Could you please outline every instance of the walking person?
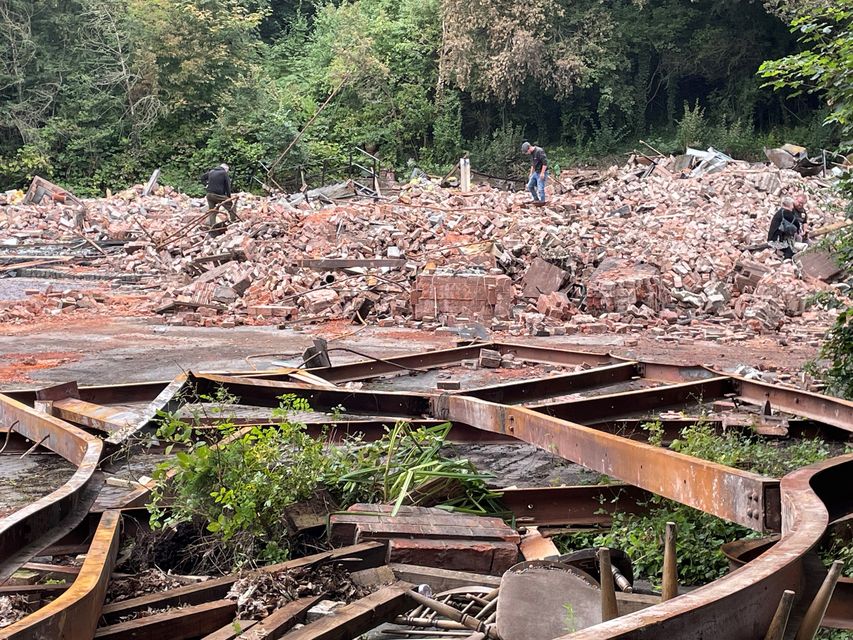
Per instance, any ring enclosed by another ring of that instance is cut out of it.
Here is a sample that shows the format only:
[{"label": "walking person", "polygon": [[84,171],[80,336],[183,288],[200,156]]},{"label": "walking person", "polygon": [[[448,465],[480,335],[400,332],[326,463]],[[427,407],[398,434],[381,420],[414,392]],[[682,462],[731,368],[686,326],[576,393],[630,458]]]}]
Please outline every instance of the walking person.
[{"label": "walking person", "polygon": [[532,194],[534,202],[545,203],[545,189],[548,172],[547,157],[544,151],[541,147],[535,146],[526,141],[521,144],[521,152],[531,156],[531,167],[527,187],[528,191]]},{"label": "walking person", "polygon": [[203,174],[200,179],[206,188],[206,197],[208,205],[208,225],[212,230],[216,225],[216,220],[218,209],[221,205],[229,215],[229,219],[232,223],[237,220],[235,202],[231,190],[231,183],[228,165],[223,163]]}]

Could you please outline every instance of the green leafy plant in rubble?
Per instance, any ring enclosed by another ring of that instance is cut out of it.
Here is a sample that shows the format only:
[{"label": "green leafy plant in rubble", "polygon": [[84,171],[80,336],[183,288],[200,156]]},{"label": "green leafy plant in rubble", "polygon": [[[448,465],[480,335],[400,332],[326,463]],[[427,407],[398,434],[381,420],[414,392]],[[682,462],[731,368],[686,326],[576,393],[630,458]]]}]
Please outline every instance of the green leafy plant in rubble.
[{"label": "green leafy plant in rubble", "polygon": [[[156,484],[149,507],[152,527],[160,530],[189,525],[198,534],[200,555],[211,565],[225,570],[248,563],[276,562],[288,558],[296,541],[281,521],[285,507],[310,498],[320,487],[328,490],[344,509],[357,502],[393,502],[395,512],[404,504],[426,504],[452,510],[483,514],[500,512],[499,496],[486,486],[487,476],[479,473],[468,460],[449,459],[439,453],[450,428],[450,423],[415,430],[400,422],[373,443],[355,437],[334,448],[324,437],[313,438],[295,416],[311,410],[307,400],[290,395],[280,397],[280,406],[273,411],[274,426],[238,428],[228,416],[228,406],[238,400],[220,391],[212,396],[201,396],[203,411],[210,419],[202,429],[196,415],[186,418],[173,413],[163,414],[157,436],[170,443],[166,451],[175,456],[158,467],[154,476]],[[339,417],[344,408],[336,407],[333,413]]]}]

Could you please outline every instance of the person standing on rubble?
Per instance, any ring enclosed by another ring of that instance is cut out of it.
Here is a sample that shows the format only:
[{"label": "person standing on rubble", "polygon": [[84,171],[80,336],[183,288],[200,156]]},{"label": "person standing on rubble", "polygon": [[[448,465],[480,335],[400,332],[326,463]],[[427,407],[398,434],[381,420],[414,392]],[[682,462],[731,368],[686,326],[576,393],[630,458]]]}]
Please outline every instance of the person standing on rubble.
[{"label": "person standing on rubble", "polygon": [[229,213],[229,219],[232,223],[237,220],[234,197],[231,191],[231,183],[228,165],[223,163],[203,174],[200,179],[206,188],[206,196],[208,207],[208,225],[212,230],[216,225],[217,209],[221,206]]},{"label": "person standing on rubble", "polygon": [[795,246],[802,241],[805,235],[804,227],[807,217],[805,206],[807,202],[807,196],[801,192],[792,197],[784,197],[781,204],[771,221],[767,239],[770,246],[780,250],[785,258],[790,259],[799,247]]},{"label": "person standing on rubble", "polygon": [[526,141],[521,144],[521,152],[531,156],[531,167],[527,187],[528,191],[532,194],[534,202],[545,203],[545,189],[548,171],[547,158],[544,150],[540,147],[532,145]]}]

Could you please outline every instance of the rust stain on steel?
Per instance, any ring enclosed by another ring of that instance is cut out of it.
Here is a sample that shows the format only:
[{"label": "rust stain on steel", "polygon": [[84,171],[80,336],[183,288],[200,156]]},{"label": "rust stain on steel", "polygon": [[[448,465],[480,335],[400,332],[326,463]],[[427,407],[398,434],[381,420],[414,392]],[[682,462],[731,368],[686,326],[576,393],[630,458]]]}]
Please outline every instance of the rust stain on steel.
[{"label": "rust stain on steel", "polygon": [[121,516],[120,511],[106,511],[102,515],[82,568],[71,586],[56,599],[25,618],[4,629],[0,629],[0,640],[40,640],[44,639],[71,640],[88,640],[93,637],[101,611],[108,584],[116,558],[119,544],[119,527]]},{"label": "rust stain on steel", "polygon": [[457,392],[456,395],[463,395],[504,404],[514,404],[551,398],[594,387],[629,381],[639,375],[637,362],[627,362],[618,364],[604,366],[580,372],[546,377],[530,380],[515,381],[469,389]]},{"label": "rust stain on steel", "polygon": [[21,549],[55,527],[74,510],[88,485],[92,482],[103,446],[101,440],[57,418],[39,413],[15,400],[0,395],[0,423],[8,425],[15,423],[15,431],[36,443],[47,437],[43,445],[75,465],[77,469],[67,482],[51,493],[0,520],[0,565],[10,559]]},{"label": "rust stain on steel", "polygon": [[784,530],[782,539],[773,549],[739,569],[716,581],[666,602],[562,637],[561,640],[597,640],[641,637],[645,640],[705,640],[712,638],[731,640],[753,640],[764,636],[782,592],[786,589],[798,590],[803,573],[803,556],[820,542],[829,522],[828,510],[823,497],[812,489],[812,480],[827,472],[842,471],[849,478],[853,470],[853,453],[803,468],[784,477],[781,482]]},{"label": "rust stain on steel", "polygon": [[738,392],[740,396],[756,403],[763,405],[766,401],[770,402],[771,408],[811,419],[849,431],[853,432],[853,401],[848,401],[836,398],[832,398],[809,392],[733,377]]},{"label": "rust stain on steel", "polygon": [[445,395],[434,400],[434,415],[439,418],[462,422],[515,437],[587,467],[633,485],[758,531],[770,531],[778,521],[778,480],[702,460],[538,413],[519,407],[508,407],[471,398]]}]

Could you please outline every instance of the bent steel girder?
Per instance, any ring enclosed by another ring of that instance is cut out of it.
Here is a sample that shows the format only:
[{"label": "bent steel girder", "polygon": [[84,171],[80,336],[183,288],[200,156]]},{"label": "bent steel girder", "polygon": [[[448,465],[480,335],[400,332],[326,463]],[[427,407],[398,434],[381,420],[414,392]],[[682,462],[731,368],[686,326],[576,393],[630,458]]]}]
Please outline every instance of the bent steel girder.
[{"label": "bent steel girder", "polygon": [[96,472],[103,445],[101,440],[61,420],[36,411],[10,398],[0,395],[0,425],[9,428],[58,454],[77,467],[70,479],[51,493],[0,520],[0,583],[4,582],[16,569],[38,551],[52,543],[66,531],[71,529],[82,520],[96,496],[102,482]]}]

